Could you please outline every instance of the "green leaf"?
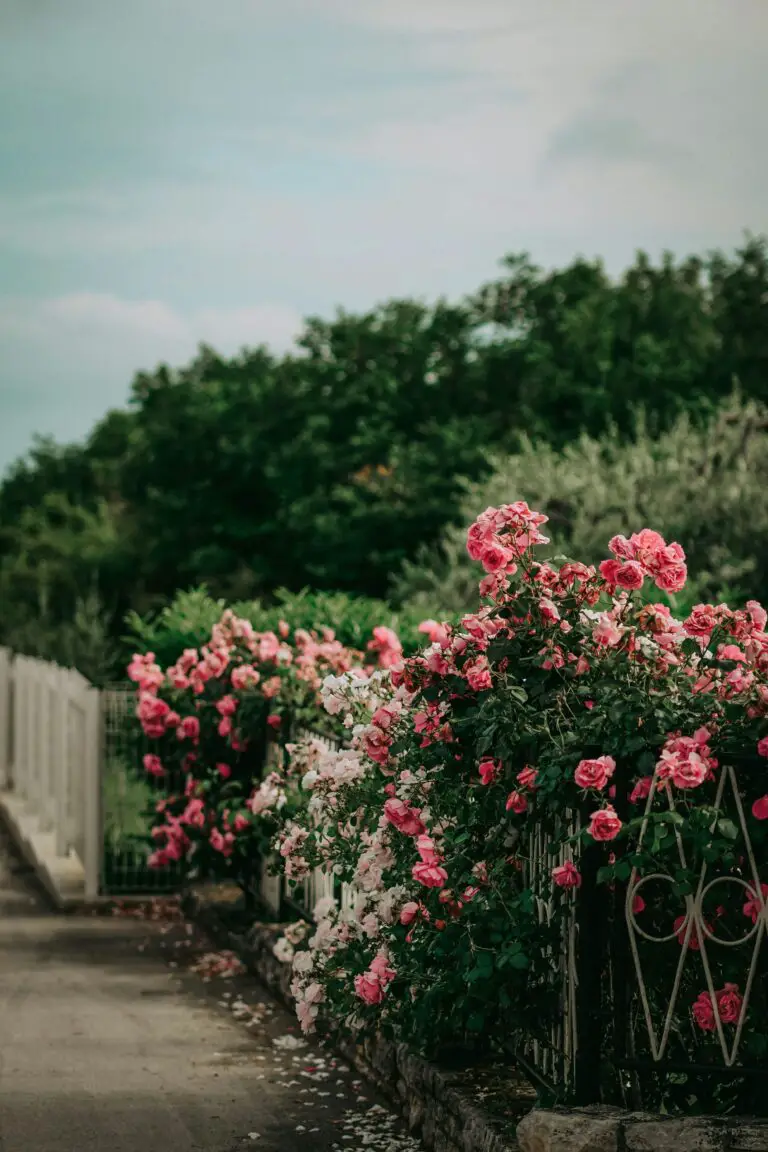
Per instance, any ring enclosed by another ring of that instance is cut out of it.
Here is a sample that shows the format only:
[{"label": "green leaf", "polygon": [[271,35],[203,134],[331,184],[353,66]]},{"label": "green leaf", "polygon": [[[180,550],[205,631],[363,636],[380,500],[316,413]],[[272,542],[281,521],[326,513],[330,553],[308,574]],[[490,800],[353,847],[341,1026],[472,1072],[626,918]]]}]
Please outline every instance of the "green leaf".
[{"label": "green leaf", "polygon": [[721,835],[727,839],[733,841],[737,840],[738,834],[738,828],[730,819],[724,818],[717,821],[717,828]]}]

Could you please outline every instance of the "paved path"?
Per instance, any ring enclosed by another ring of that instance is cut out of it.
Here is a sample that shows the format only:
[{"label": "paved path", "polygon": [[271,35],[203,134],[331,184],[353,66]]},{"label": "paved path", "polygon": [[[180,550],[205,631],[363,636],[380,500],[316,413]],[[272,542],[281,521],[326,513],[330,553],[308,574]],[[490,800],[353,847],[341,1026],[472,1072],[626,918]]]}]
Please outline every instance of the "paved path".
[{"label": "paved path", "polygon": [[48,913],[0,835],[0,1152],[228,1152],[251,1147],[263,1152],[329,1152],[333,1149],[397,1152],[420,1148],[352,1073],[318,1045],[301,1046],[293,1018],[252,981],[215,978],[206,983],[189,967],[208,947],[186,924],[163,925],[122,918],[57,916]]}]

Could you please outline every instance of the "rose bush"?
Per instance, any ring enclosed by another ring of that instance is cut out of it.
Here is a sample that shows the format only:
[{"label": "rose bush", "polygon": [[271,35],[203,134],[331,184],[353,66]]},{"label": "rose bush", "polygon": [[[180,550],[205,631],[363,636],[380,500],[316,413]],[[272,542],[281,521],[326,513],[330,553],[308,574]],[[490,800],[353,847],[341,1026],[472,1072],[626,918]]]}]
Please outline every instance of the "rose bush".
[{"label": "rose bush", "polygon": [[[345,719],[350,745],[337,753],[309,743],[295,752],[309,804],[285,821],[276,841],[290,882],[321,866],[355,889],[355,900],[328,898],[316,909],[314,930],[291,958],[299,1020],[309,1030],[323,1010],[358,1027],[375,1027],[433,1050],[455,1043],[485,1046],[538,1039],[544,1045],[564,1012],[559,983],[551,977],[567,941],[571,914],[579,924],[579,947],[593,950],[594,1024],[610,1038],[617,1015],[628,1020],[637,1057],[650,1056],[650,1042],[628,937],[637,951],[652,1029],[665,1039],[669,1059],[721,1070],[737,1039],[741,1059],[754,1065],[765,1060],[768,968],[764,951],[751,960],[765,930],[768,802],[768,639],[765,610],[753,600],[742,610],[699,604],[682,621],[647,595],[650,587],[675,594],[688,577],[683,549],[650,529],[612,539],[598,568],[565,558],[541,563],[536,558],[545,518],[519,503],[486,510],[469,529],[467,551],[486,571],[479,590],[485,602],[456,628],[429,622],[430,646],[369,681],[343,671],[328,678],[321,689],[327,714]],[[742,1105],[746,1079],[646,1074],[644,1103],[725,1109]],[[627,1085],[606,1072],[606,1096],[620,1096]],[[586,899],[600,900],[599,916],[582,919]],[[610,945],[624,932],[621,969]]]},{"label": "rose bush", "polygon": [[368,676],[371,661],[386,664],[401,656],[399,638],[389,628],[376,628],[366,654],[343,646],[329,629],[322,636],[280,623],[276,632],[258,632],[246,621],[227,609],[212,630],[208,644],[185,650],[174,664],[164,670],[157,663],[152,652],[135,655],[127,673],[137,686],[137,716],[153,750],[144,757],[144,769],[161,783],[163,794],[157,805],[153,834],[157,847],[149,861],[154,868],[184,860],[199,877],[231,878],[251,892],[280,819],[287,818],[301,799],[288,758],[280,754],[289,744],[291,733],[310,722],[316,730],[332,733],[339,725],[319,708],[319,689],[324,676],[356,670],[360,679]]}]

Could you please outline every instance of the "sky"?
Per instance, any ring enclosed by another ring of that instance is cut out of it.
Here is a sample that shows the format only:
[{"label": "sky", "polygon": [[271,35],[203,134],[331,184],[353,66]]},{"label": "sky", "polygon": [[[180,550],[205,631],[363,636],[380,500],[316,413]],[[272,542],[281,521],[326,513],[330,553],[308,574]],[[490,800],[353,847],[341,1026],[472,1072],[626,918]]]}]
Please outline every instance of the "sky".
[{"label": "sky", "polygon": [[108,409],[126,402],[132,376],[163,361],[181,367],[203,341],[225,354],[262,343],[286,350],[308,314],[331,316],[337,307],[360,311],[392,296],[460,297],[495,276],[505,253],[526,251],[544,267],[565,263],[578,254],[601,257],[617,273],[640,247],[654,255],[737,247],[746,231],[768,233],[768,151],[764,146],[764,112],[768,104],[768,3],[764,0],[71,0],[0,0],[0,471],[29,448],[35,433],[76,440]]}]

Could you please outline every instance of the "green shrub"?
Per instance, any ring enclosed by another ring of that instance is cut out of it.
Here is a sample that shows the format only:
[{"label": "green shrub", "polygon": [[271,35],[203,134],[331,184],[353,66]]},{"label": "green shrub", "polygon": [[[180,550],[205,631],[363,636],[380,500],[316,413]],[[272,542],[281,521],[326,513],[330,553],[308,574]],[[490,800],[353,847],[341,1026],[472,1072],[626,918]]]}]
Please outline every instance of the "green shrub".
[{"label": "green shrub", "polygon": [[[384,625],[397,632],[406,651],[413,651],[425,641],[417,626],[425,616],[419,614],[418,607],[397,610],[384,601],[337,592],[312,591],[307,589],[295,594],[282,589],[276,592],[273,604],[251,601],[229,605],[238,616],[248,620],[260,631],[276,629],[279,621],[285,620],[293,631],[300,629],[319,631],[327,627],[334,631],[337,639],[347,647],[364,650],[375,626]],[[162,668],[174,663],[185,648],[202,646],[210,637],[212,627],[219,621],[227,603],[211,598],[205,586],[177,593],[172,602],[159,612],[143,617],[134,612],[127,617],[128,634],[125,638],[126,650],[144,652],[153,651]]]},{"label": "green shrub", "polygon": [[[768,503],[763,495],[768,487],[768,417],[764,408],[735,396],[714,413],[709,423],[698,427],[689,416],[681,416],[668,431],[653,439],[642,419],[638,419],[633,441],[623,442],[615,430],[598,439],[584,435],[562,450],[526,439],[517,453],[497,460],[492,476],[482,483],[467,484],[461,524],[470,520],[476,509],[521,500],[548,514],[549,555],[563,553],[595,563],[605,557],[605,540],[650,522],[669,539],[684,540],[695,579],[674,605],[681,612],[698,599],[737,600],[763,593],[768,575]],[[439,547],[423,551],[417,562],[407,564],[393,585],[393,599],[410,613],[449,614],[468,610],[476,601],[477,569],[466,553],[464,527],[456,526],[447,530]]]}]

